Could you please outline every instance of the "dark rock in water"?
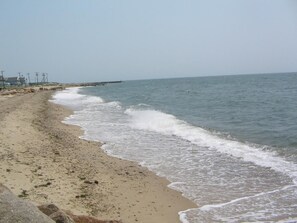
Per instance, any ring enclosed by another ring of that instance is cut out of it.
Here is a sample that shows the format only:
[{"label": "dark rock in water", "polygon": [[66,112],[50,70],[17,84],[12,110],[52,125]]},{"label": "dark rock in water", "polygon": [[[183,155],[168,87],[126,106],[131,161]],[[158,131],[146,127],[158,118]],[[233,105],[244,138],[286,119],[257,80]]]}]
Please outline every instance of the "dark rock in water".
[{"label": "dark rock in water", "polygon": [[7,188],[1,184],[0,185],[0,223],[54,223],[54,221],[37,209],[34,205],[27,201],[21,199],[16,196]]}]

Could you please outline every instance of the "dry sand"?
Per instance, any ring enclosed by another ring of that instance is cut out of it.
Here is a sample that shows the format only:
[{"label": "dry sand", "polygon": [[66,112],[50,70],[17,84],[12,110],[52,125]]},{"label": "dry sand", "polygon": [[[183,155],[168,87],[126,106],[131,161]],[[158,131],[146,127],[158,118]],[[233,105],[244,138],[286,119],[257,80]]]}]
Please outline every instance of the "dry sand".
[{"label": "dry sand", "polygon": [[47,101],[51,98],[52,92],[46,91],[19,95],[0,97],[0,182],[12,190],[16,195],[32,201],[36,204],[49,203],[54,203],[61,208],[72,211],[76,214],[87,214],[103,219],[121,220],[125,223],[135,222],[150,223],[158,222],[165,223],[179,222],[178,212],[196,206],[192,202],[182,197],[180,193],[170,189],[167,186],[169,182],[135,163],[108,156],[101,150],[99,143],[83,140],[78,137],[83,134],[80,128],[60,123],[66,116],[70,115],[71,111]]}]

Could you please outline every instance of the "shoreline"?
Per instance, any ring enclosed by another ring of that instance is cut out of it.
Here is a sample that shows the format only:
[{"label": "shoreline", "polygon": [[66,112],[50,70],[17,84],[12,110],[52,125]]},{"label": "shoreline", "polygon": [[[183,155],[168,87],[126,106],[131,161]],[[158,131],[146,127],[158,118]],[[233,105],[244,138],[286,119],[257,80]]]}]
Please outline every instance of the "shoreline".
[{"label": "shoreline", "polygon": [[[1,99],[0,122],[4,128],[0,128],[1,153],[0,172],[2,183],[8,187],[17,195],[24,195],[24,198],[32,201],[37,204],[53,202],[62,209],[70,210],[76,214],[86,214],[108,220],[121,220],[125,222],[180,222],[178,212],[197,207],[193,202],[183,197],[180,192],[169,188],[170,181],[160,177],[134,162],[125,160],[107,155],[100,147],[100,143],[78,138],[83,134],[83,130],[77,126],[61,123],[65,118],[72,114],[72,110],[50,102],[52,92],[37,92],[10,97],[5,99]],[[12,133],[17,137],[12,137]]]}]

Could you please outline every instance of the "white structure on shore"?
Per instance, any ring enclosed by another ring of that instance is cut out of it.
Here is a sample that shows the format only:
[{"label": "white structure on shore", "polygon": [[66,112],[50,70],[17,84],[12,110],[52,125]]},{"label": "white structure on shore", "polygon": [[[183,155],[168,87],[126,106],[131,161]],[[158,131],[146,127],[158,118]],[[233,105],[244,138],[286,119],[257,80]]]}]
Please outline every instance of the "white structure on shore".
[{"label": "white structure on shore", "polygon": [[22,86],[26,85],[26,81],[25,77],[19,76],[21,77],[10,77],[4,78],[5,84],[5,85],[12,86]]}]

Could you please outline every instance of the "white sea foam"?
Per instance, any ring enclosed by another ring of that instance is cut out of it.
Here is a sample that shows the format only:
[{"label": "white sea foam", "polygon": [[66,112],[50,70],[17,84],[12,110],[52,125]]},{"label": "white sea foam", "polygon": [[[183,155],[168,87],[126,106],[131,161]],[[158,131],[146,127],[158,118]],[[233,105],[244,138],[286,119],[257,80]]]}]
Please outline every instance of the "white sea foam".
[{"label": "white sea foam", "polygon": [[293,179],[295,184],[297,184],[297,165],[275,155],[273,152],[265,151],[260,147],[250,145],[233,140],[223,138],[213,134],[210,132],[181,120],[177,119],[175,116],[154,110],[138,110],[129,108],[124,112],[131,116],[131,127],[143,130],[153,131],[167,135],[174,135],[199,146],[206,147],[210,149],[214,149],[222,153],[228,154],[241,159],[247,162],[251,162],[257,165],[270,168],[274,170],[285,174],[289,176]]},{"label": "white sea foam", "polygon": [[187,212],[193,209],[189,209],[185,211],[181,211],[177,214],[179,214],[180,221],[183,223],[190,223],[187,219]]},{"label": "white sea foam", "polygon": [[103,99],[97,96],[89,96],[81,94],[79,94],[79,91],[80,87],[74,87],[72,88],[68,88],[62,91],[58,91],[57,93],[53,95],[53,99],[52,101],[58,104],[64,105],[68,106],[72,108],[76,108],[88,105],[92,105],[98,103],[103,103],[104,101]]},{"label": "white sea foam", "polygon": [[278,192],[289,189],[289,188],[296,187],[296,185],[289,185],[291,186],[286,186],[280,189],[272,190],[274,191],[263,192],[250,196],[249,196],[238,198],[235,199],[225,203],[217,204],[205,205],[199,208],[200,210],[204,211],[208,211],[215,208],[220,208],[224,206],[239,202],[240,201],[247,200],[249,199],[258,197],[267,195],[268,194],[278,193]]},{"label": "white sea foam", "polygon": [[121,103],[117,101],[114,101],[110,102],[104,104],[107,106],[114,107],[115,108],[119,108],[117,109],[121,108]]}]

